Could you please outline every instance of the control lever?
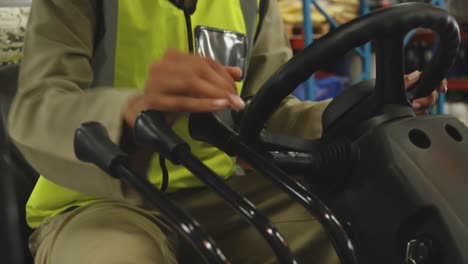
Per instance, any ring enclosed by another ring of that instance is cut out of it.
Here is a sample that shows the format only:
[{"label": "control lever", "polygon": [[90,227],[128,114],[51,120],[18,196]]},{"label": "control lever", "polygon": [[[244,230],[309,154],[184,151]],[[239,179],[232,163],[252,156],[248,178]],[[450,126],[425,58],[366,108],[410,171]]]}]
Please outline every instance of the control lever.
[{"label": "control lever", "polygon": [[155,206],[170,219],[174,227],[178,229],[183,235],[197,250],[207,263],[212,263],[225,264],[229,262],[218,247],[213,239],[200,227],[199,223],[192,219],[176,206],[157,189],[145,178],[138,175],[130,168],[128,160],[127,154],[111,141],[106,130],[103,125],[97,122],[88,122],[83,124],[75,131],[74,147],[77,158],[84,162],[93,163],[110,175],[128,182],[144,195],[145,198]]},{"label": "control lever", "polygon": [[184,166],[208,186],[214,190],[217,194],[223,198],[252,224],[256,227],[259,232],[267,241],[281,263],[297,263],[292,254],[285,241],[277,229],[270,222],[267,217],[257,210],[251,202],[230,188],[223,180],[191,153],[189,146],[180,139],[170,128],[165,122],[163,115],[159,112],[154,110],[148,110],[141,113],[137,118],[134,132],[137,142],[144,146],[148,146],[168,159],[175,164],[181,164]]},{"label": "control lever", "polygon": [[357,263],[353,244],[337,219],[328,207],[315,195],[302,185],[293,179],[261,155],[245,144],[237,134],[225,123],[232,123],[232,121],[226,121],[221,119],[218,115],[226,115],[225,111],[215,113],[194,113],[190,115],[189,122],[189,132],[194,139],[206,142],[219,148],[223,151],[230,155],[237,155],[252,166],[286,192],[316,217],[324,227],[330,237],[341,263]]}]

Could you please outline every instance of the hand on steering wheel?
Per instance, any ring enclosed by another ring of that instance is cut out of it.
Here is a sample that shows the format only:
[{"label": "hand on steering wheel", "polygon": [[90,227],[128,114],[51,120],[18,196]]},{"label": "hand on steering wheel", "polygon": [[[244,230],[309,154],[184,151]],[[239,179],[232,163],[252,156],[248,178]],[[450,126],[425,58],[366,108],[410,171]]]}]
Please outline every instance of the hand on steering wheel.
[{"label": "hand on steering wheel", "polygon": [[[447,82],[445,78],[440,84],[438,92],[434,90],[430,95],[424,97],[415,99],[412,103],[413,110],[415,111],[416,115],[423,115],[428,114],[428,110],[437,102],[438,98],[438,93],[446,93],[448,89],[447,86]],[[415,71],[411,73],[404,76],[405,84],[406,89],[411,89],[419,80],[421,75],[421,71]]]}]

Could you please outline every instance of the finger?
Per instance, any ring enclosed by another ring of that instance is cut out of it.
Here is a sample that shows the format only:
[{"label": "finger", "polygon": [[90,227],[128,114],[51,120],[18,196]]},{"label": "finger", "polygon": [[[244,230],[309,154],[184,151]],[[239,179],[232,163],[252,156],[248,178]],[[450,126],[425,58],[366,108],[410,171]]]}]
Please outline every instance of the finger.
[{"label": "finger", "polygon": [[163,57],[163,61],[165,59],[171,60],[178,59],[189,56],[193,56],[191,54],[183,52],[173,48],[169,48],[165,53]]},{"label": "finger", "polygon": [[414,110],[426,109],[430,108],[433,104],[433,100],[431,96],[431,98],[429,98],[425,97],[427,98],[420,98],[412,102],[412,106]]},{"label": "finger", "polygon": [[[221,72],[223,76],[229,78],[229,81],[233,81],[241,78],[242,74],[242,70],[239,67],[223,66],[215,61],[211,59],[207,59],[207,61],[214,70],[219,73]],[[229,94],[229,98],[231,102],[230,107],[235,110],[238,111],[242,110],[245,106],[245,102],[237,95],[237,88],[234,83],[234,90],[235,94]]]},{"label": "finger", "polygon": [[243,109],[245,105],[241,98],[237,96],[234,79],[225,68],[213,60],[200,57],[201,56],[192,55],[175,50],[170,50],[165,55],[163,61],[157,62],[151,65],[145,92],[150,96],[152,101],[156,102],[163,96],[175,96],[196,97],[202,99],[227,99],[229,102],[229,107],[238,110]]},{"label": "finger", "polygon": [[[223,99],[230,100],[229,95],[233,93],[224,89],[220,89],[219,84],[214,83],[199,76],[192,76],[189,78],[182,79],[180,84],[183,88],[182,89],[176,88],[173,91],[168,89],[167,94],[176,95],[180,95],[200,98],[219,99]],[[183,93],[175,93],[176,90],[183,90]]]},{"label": "finger", "polygon": [[429,113],[428,109],[421,109],[419,110],[415,110],[415,114],[418,116],[427,115]]},{"label": "finger", "polygon": [[[180,74],[176,72],[166,69],[167,70],[163,72],[159,72],[154,76],[149,76],[146,86],[146,94],[157,96],[166,94],[179,95],[185,95],[194,93],[193,88],[189,83],[188,78],[194,79],[195,77],[180,78]],[[171,68],[171,65],[166,65],[167,68]]]},{"label": "finger", "polygon": [[416,99],[412,102],[412,106],[415,111],[418,110],[426,110],[433,106],[436,102],[438,98],[438,93],[434,91],[430,96],[425,97]]},{"label": "finger", "polygon": [[432,101],[433,99],[432,105],[436,104],[438,100],[439,96],[437,91],[433,91],[432,94]]},{"label": "finger", "polygon": [[216,89],[220,90],[221,87],[225,87],[223,83],[222,78],[217,77],[222,77],[227,78],[229,85],[232,85],[233,89],[228,91],[228,99],[230,100],[232,108],[238,111],[244,108],[245,104],[241,98],[237,95],[236,88],[235,84],[233,79],[223,67],[218,63],[213,60],[209,59],[206,62],[211,66],[213,71],[218,72],[216,73],[223,72],[218,76],[212,73],[205,73],[202,78],[206,78]]},{"label": "finger", "polygon": [[245,107],[245,103],[242,98],[236,95],[231,95],[233,94],[229,95],[230,99],[230,108],[236,111],[240,111],[244,109]]},{"label": "finger", "polygon": [[204,62],[211,68],[211,72],[208,68],[201,68],[200,74],[201,73],[206,78],[211,81],[218,83],[221,87],[222,88],[226,88],[230,89],[231,92],[236,93],[236,88],[234,80],[230,75],[223,67],[223,66],[214,60],[209,58],[203,58]]},{"label": "finger", "polygon": [[[204,98],[220,98],[229,99],[229,95],[231,92],[219,88],[219,86],[216,86],[192,72],[192,71],[184,69],[171,69],[177,66],[170,64],[165,65],[166,69],[150,80],[148,87],[148,93],[155,94],[190,96]],[[180,74],[184,74],[183,78]]]},{"label": "finger", "polygon": [[202,99],[225,99],[229,101],[229,108],[238,111],[242,110],[245,106],[245,102],[236,94],[223,90],[209,82],[205,80],[198,77],[194,77],[194,79],[185,79],[180,82],[175,82],[171,84],[176,84],[181,87],[172,86],[171,88],[170,83],[164,87],[170,88],[163,92],[166,95],[173,95],[194,97]]},{"label": "finger", "polygon": [[444,93],[446,93],[448,90],[448,84],[446,79],[444,79],[441,83],[441,84],[439,88],[439,92]]},{"label": "finger", "polygon": [[[183,69],[179,65],[178,67],[174,64],[166,64],[163,70],[161,64],[155,64],[153,67],[154,72],[159,72],[159,74],[149,79],[147,86],[147,94],[156,99],[160,96],[185,96],[202,98],[221,99],[225,99],[229,100],[231,108],[237,111],[244,109],[245,104],[242,99],[233,92],[225,89],[220,89],[220,86],[209,81],[194,73],[191,70]],[[186,73],[184,78],[180,78],[181,74],[180,72]]]},{"label": "finger", "polygon": [[164,68],[159,70],[159,72],[172,73],[177,73],[182,74],[177,78],[184,77],[188,77],[187,73],[193,72],[210,81],[215,83],[224,89],[231,89],[234,93],[236,90],[234,80],[226,70],[217,62],[209,58],[204,58],[200,56],[186,53],[174,49],[170,49],[165,54],[164,59],[163,57],[164,63],[159,63],[159,65],[164,64]]},{"label": "finger", "polygon": [[170,112],[210,112],[219,111],[228,108],[230,103],[229,100],[225,99],[198,98],[185,96],[164,96],[154,102],[151,107],[161,111]]},{"label": "finger", "polygon": [[224,66],[215,60],[210,58],[203,58],[213,70],[219,74],[224,78],[231,83],[233,83],[234,79],[226,69],[226,66]]},{"label": "finger", "polygon": [[242,70],[238,67],[225,66],[224,68],[230,75],[234,80],[239,80],[242,76]]},{"label": "finger", "polygon": [[415,71],[407,75],[405,75],[405,88],[407,89],[412,87],[419,79],[421,75],[421,72],[419,71]]}]

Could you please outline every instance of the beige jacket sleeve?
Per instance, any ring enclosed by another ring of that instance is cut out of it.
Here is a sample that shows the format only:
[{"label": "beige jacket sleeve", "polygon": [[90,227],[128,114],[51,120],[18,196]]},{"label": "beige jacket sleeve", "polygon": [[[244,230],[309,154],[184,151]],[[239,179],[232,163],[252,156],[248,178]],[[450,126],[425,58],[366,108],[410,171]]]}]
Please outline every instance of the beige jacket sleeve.
[{"label": "beige jacket sleeve", "polygon": [[93,165],[81,162],[75,157],[73,143],[75,129],[82,123],[88,121],[99,121],[106,127],[113,142],[119,142],[123,121],[122,114],[130,97],[135,96],[135,91],[125,91],[108,88],[89,89],[93,76],[91,65],[96,19],[95,0],[66,1],[62,0],[34,0],[32,4],[30,17],[26,35],[24,50],[24,58],[21,65],[18,92],[14,100],[9,116],[9,132],[12,138],[27,160],[39,173],[55,183],[92,196],[120,199],[124,197],[120,181],[110,177]]},{"label": "beige jacket sleeve", "polygon": [[[292,54],[287,35],[286,35],[283,22],[279,13],[278,5],[276,0],[266,0],[267,7],[267,11],[258,37],[253,49],[245,86],[242,94],[243,96],[254,95],[269,78],[285,63],[291,58]],[[267,123],[267,128],[271,131],[277,133],[298,136],[305,138],[317,138],[321,136],[322,127],[321,122],[322,112],[328,104],[329,100],[318,102],[302,102],[293,96],[288,96],[281,104],[271,117]]]},{"label": "beige jacket sleeve", "polygon": [[[82,123],[88,121],[99,121],[106,127],[111,138],[116,143],[120,141],[123,122],[122,114],[129,100],[139,92],[132,90],[119,90],[107,87],[89,89],[93,77],[91,65],[93,50],[96,18],[95,13],[95,0],[68,1],[64,0],[34,0],[32,6],[30,19],[27,29],[23,60],[21,67],[18,92],[14,100],[9,117],[9,131],[12,138],[25,157],[37,171],[55,183],[88,195],[107,198],[122,199],[129,195],[124,185],[118,180],[111,178],[93,165],[80,162],[74,155],[73,141],[75,129]],[[268,10],[254,50],[249,73],[249,77],[243,94],[254,94],[264,81],[292,56],[287,39],[283,33],[283,26],[275,0],[270,0],[268,4]],[[315,137],[320,135],[320,118],[324,103],[300,103],[297,99],[287,98],[268,124],[273,131],[284,133],[290,131],[305,137]]]}]

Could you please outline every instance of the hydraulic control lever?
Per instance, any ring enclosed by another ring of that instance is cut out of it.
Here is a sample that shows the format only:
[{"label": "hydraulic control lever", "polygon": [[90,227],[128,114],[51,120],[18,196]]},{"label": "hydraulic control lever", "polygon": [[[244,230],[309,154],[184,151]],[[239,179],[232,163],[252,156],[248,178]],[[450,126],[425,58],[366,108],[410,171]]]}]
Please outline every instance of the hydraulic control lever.
[{"label": "hydraulic control lever", "polygon": [[104,126],[97,122],[88,122],[83,124],[76,130],[74,144],[75,154],[80,161],[93,163],[110,175],[128,182],[144,195],[145,198],[155,206],[170,219],[174,226],[197,250],[207,263],[212,263],[225,264],[229,262],[211,237],[200,227],[199,223],[192,219],[188,216],[168,199],[145,178],[138,175],[130,168],[127,155],[116,145],[111,141]]},{"label": "hydraulic control lever", "polygon": [[225,200],[236,210],[247,219],[250,223],[256,227],[259,232],[269,244],[273,251],[276,255],[280,263],[297,263],[292,254],[285,241],[277,229],[270,222],[267,217],[257,210],[251,202],[233,190],[210,169],[191,153],[189,146],[173,132],[165,122],[162,113],[154,110],[148,110],[141,113],[137,118],[134,131],[136,139],[141,145],[148,146],[175,164],[182,164],[209,187]]},{"label": "hydraulic control lever", "polygon": [[353,245],[337,219],[328,207],[316,196],[301,184],[290,177],[264,157],[255,151],[241,140],[239,136],[235,133],[227,123],[231,123],[225,115],[222,121],[219,115],[226,114],[226,112],[219,112],[217,113],[195,113],[190,115],[189,124],[189,130],[191,135],[194,139],[206,142],[219,148],[229,155],[237,155],[252,166],[287,193],[291,197],[297,201],[320,221],[329,235],[332,243],[336,251],[341,263],[357,263]]}]

